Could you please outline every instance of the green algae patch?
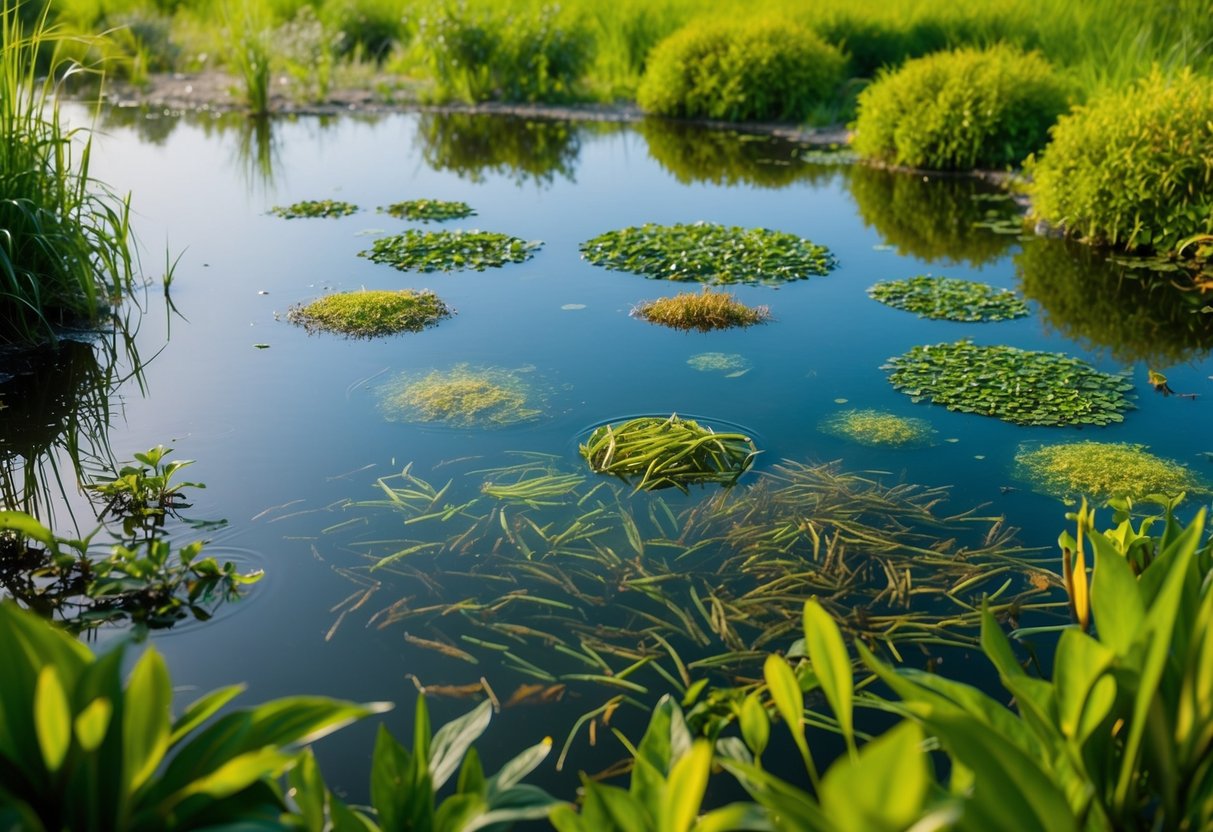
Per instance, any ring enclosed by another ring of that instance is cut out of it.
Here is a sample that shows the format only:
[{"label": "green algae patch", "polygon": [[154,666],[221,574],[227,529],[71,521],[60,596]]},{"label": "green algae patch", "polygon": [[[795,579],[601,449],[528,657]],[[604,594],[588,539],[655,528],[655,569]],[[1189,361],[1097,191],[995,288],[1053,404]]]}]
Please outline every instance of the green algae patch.
[{"label": "green algae patch", "polygon": [[698,372],[716,372],[723,373],[726,378],[733,378],[742,376],[752,368],[752,363],[741,354],[717,352],[702,352],[689,358],[686,363]]},{"label": "green algae patch", "polygon": [[501,233],[463,230],[443,231],[422,231],[411,229],[401,234],[375,240],[371,249],[359,252],[359,256],[368,258],[374,262],[390,265],[398,270],[423,272],[465,270],[469,269],[479,271],[528,260],[543,243],[525,241]]},{"label": "green algae patch", "polygon": [[424,222],[441,222],[471,217],[477,213],[466,203],[461,201],[446,201],[431,199],[419,199],[395,203],[379,209],[379,211],[400,219]]},{"label": "green algae patch", "polygon": [[333,200],[311,200],[298,202],[285,206],[275,206],[270,209],[270,213],[285,219],[306,218],[338,218],[351,215],[359,211],[358,206],[348,202]]},{"label": "green algae patch", "polygon": [[762,228],[744,228],[699,222],[692,224],[659,225],[649,224],[610,231],[582,243],[581,252],[589,263],[613,270],[633,272],[653,278],[714,283],[778,283],[825,275],[836,265],[836,260],[826,247],[788,233]]},{"label": "green algae patch", "polygon": [[309,303],[292,306],[287,313],[287,321],[303,326],[308,332],[335,332],[355,338],[371,338],[406,332],[418,332],[437,323],[452,314],[452,310],[433,292],[408,290],[395,291],[373,290],[361,291],[329,295]]},{"label": "green algae patch", "polygon": [[448,370],[417,374],[402,374],[379,388],[380,410],[389,421],[438,423],[457,428],[480,427],[502,427],[538,419],[545,410],[544,398],[534,385],[525,380],[522,371],[493,367],[477,367],[466,364],[459,364]]},{"label": "green algae patch", "polygon": [[1148,453],[1147,446],[1138,444],[1084,441],[1080,442],[1040,446],[1021,445],[1016,457],[1016,475],[1034,486],[1040,492],[1068,500],[1083,496],[1100,501],[1123,497],[1138,500],[1157,494],[1173,498],[1182,493],[1195,494],[1209,494],[1209,485],[1185,465]]},{"label": "green algae patch", "polygon": [[928,400],[952,410],[991,416],[1020,425],[1104,425],[1123,421],[1123,411],[1133,406],[1127,395],[1133,387],[1125,377],[1100,372],[1081,360],[1055,353],[1022,350],[1006,346],[979,346],[964,340],[956,342],[913,347],[908,353],[892,358],[881,368],[890,371],[890,383],[916,401]]},{"label": "green algae patch", "polygon": [[1026,316],[1028,312],[1027,304],[1014,292],[975,281],[921,275],[908,278],[881,282],[867,289],[869,296],[891,307],[915,313],[923,318],[968,322],[1004,321]]},{"label": "green algae patch", "polygon": [[594,472],[614,475],[635,486],[636,490],[653,490],[674,487],[686,492],[689,485],[715,483],[730,486],[748,469],[758,452],[751,438],[739,433],[719,433],[695,421],[673,415],[666,417],[641,417],[616,425],[606,424],[595,429],[585,444],[579,446],[580,452]]},{"label": "green algae patch", "polygon": [[703,332],[721,329],[742,328],[767,322],[771,316],[767,306],[750,307],[738,300],[731,293],[712,291],[706,285],[701,292],[688,292],[669,297],[643,301],[631,311],[633,316],[652,323],[680,330],[695,330]]},{"label": "green algae patch", "polygon": [[822,421],[818,427],[824,433],[870,447],[921,447],[933,444],[936,433],[927,421],[918,418],[904,417],[888,412],[871,409],[849,409]]}]

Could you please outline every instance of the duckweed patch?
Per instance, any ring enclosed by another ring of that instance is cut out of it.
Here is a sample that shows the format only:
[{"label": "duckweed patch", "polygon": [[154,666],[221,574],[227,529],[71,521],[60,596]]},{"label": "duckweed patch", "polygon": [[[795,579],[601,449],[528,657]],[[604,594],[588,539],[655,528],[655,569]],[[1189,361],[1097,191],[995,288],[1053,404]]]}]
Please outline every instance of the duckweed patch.
[{"label": "duckweed patch", "polygon": [[750,438],[740,433],[719,433],[694,421],[673,415],[667,418],[641,417],[616,425],[602,425],[594,430],[586,443],[578,448],[594,472],[611,474],[635,485],[636,490],[654,490],[674,486],[686,492],[688,485],[715,483],[731,486],[751,464],[758,451]]},{"label": "duckweed patch", "polygon": [[893,413],[871,409],[849,409],[822,421],[819,428],[822,432],[870,447],[905,447],[932,445],[935,432],[928,422],[922,419],[899,416]]},{"label": "duckweed patch", "polygon": [[752,368],[751,362],[740,354],[717,352],[705,352],[694,355],[687,360],[687,364],[697,371],[704,372],[717,372],[724,373],[726,378],[740,377]]},{"label": "duckweed patch", "polygon": [[880,282],[868,289],[869,296],[891,307],[915,313],[920,317],[965,322],[1003,321],[1028,315],[1027,304],[1014,292],[974,281],[919,275],[910,278]]},{"label": "duckweed patch", "polygon": [[1148,453],[1147,446],[1141,444],[1083,441],[1079,442],[1040,446],[1021,445],[1016,457],[1016,474],[1041,492],[1065,499],[1073,499],[1082,495],[1099,501],[1125,496],[1137,501],[1155,493],[1173,498],[1181,493],[1209,493],[1208,485],[1185,465]]},{"label": "duckweed patch", "polygon": [[337,218],[351,215],[359,211],[358,206],[348,202],[327,199],[325,200],[311,200],[297,202],[287,206],[275,206],[270,209],[270,213],[285,219],[306,218]]},{"label": "duckweed patch", "polygon": [[909,352],[891,359],[882,368],[890,371],[890,383],[917,402],[925,399],[953,410],[991,416],[1021,425],[1103,425],[1123,421],[1122,411],[1133,406],[1127,396],[1133,385],[1124,377],[1100,372],[1080,360],[1055,353],[1022,350],[1006,346],[979,346],[964,340],[956,342],[913,347]]},{"label": "duckweed patch", "polygon": [[466,364],[459,364],[448,370],[418,374],[402,374],[379,389],[380,409],[389,421],[440,423],[453,427],[500,427],[534,420],[542,416],[544,401],[533,385],[524,380],[520,371],[493,367],[476,367]]},{"label": "duckweed patch", "polygon": [[401,234],[375,240],[371,249],[359,252],[359,256],[405,271],[449,271],[469,269],[479,271],[492,267],[500,267],[508,263],[519,263],[528,260],[543,243],[525,241],[501,233],[463,230],[441,231],[422,231],[411,229]]},{"label": "duckweed patch", "polygon": [[394,203],[378,210],[400,219],[425,222],[441,222],[474,216],[476,212],[468,204],[461,201],[446,201],[430,199],[419,199]]},{"label": "duckweed patch", "polygon": [[763,228],[745,228],[699,222],[692,224],[659,225],[648,224],[609,231],[581,244],[582,256],[593,264],[613,270],[633,272],[653,278],[721,283],[778,283],[827,274],[837,263],[827,248],[791,234]]},{"label": "duckweed patch", "polygon": [[405,332],[418,332],[451,315],[452,311],[435,293],[426,290],[412,291],[363,290],[356,292],[333,294],[308,303],[292,306],[287,313],[288,321],[302,326],[310,333],[319,331],[334,332],[357,338],[371,338]]},{"label": "duckweed patch", "polygon": [[750,307],[738,300],[731,293],[711,291],[706,285],[702,292],[688,292],[669,297],[643,301],[632,310],[632,315],[648,322],[681,330],[694,330],[705,332],[713,330],[746,327],[767,322],[771,316],[767,306]]}]

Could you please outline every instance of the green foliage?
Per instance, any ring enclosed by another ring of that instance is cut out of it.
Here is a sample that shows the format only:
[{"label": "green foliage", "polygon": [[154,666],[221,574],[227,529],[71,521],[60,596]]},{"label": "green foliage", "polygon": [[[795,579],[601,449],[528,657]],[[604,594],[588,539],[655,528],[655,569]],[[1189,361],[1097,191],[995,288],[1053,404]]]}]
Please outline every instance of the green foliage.
[{"label": "green foliage", "polygon": [[897,71],[883,74],[860,94],[853,146],[861,155],[890,164],[940,170],[967,170],[980,167],[995,168],[1018,165],[1027,155],[1045,145],[1048,129],[1067,106],[1067,88],[1053,68],[1038,54],[999,45],[986,50],[959,49],[909,61]]},{"label": "green foliage", "polygon": [[967,322],[1010,320],[1028,315],[1027,304],[1010,290],[1002,290],[981,282],[920,275],[914,277],[877,283],[868,289],[869,296],[891,307],[916,313],[919,317]]},{"label": "green foliage", "polygon": [[431,291],[399,290],[365,290],[329,295],[306,304],[294,305],[288,309],[287,320],[302,326],[310,333],[318,331],[337,332],[354,338],[372,338],[404,332],[420,332],[453,313],[438,296]]},{"label": "green foliage", "polygon": [[447,371],[434,371],[424,374],[403,374],[379,388],[380,407],[386,418],[393,421],[439,422],[452,427],[498,427],[538,419],[544,412],[543,396],[517,372],[505,369],[459,364]]},{"label": "green foliage", "polygon": [[849,409],[822,421],[818,428],[828,434],[871,447],[912,447],[932,444],[935,431],[926,420],[899,416],[888,412],[866,409]]},{"label": "green foliage", "polygon": [[802,121],[816,109],[832,101],[843,76],[846,61],[841,52],[795,22],[777,18],[748,19],[741,23],[701,19],[676,32],[654,48],[637,93],[637,103],[648,112],[664,116],[739,121]]},{"label": "green foliage", "polygon": [[227,64],[241,82],[244,102],[250,113],[256,116],[263,116],[269,112],[274,34],[268,9],[261,0],[233,0],[223,6],[226,34],[224,41],[227,51]]},{"label": "green foliage", "polygon": [[636,481],[636,490],[651,490],[673,487],[686,491],[688,485],[712,483],[731,485],[748,469],[758,452],[750,438],[738,433],[718,433],[694,421],[672,415],[668,418],[642,417],[616,425],[606,424],[595,429],[579,450],[593,471],[617,476],[627,482]]},{"label": "green foliage", "polygon": [[395,203],[379,210],[397,218],[425,222],[440,222],[473,216],[477,213],[466,203],[459,201],[447,201],[428,199],[419,199]]},{"label": "green foliage", "polygon": [[695,280],[712,283],[757,282],[781,282],[828,274],[836,262],[827,248],[791,234],[762,228],[748,229],[698,222],[666,226],[647,224],[607,232],[582,243],[580,247],[584,258],[593,264],[610,269],[638,273],[649,277],[673,280]]},{"label": "green foliage", "polygon": [[399,0],[324,0],[320,5],[319,16],[327,28],[337,34],[337,55],[355,58],[364,57],[381,64],[394,47],[408,43],[416,24],[410,17],[408,4]]},{"label": "green foliage", "polygon": [[528,242],[501,233],[463,230],[426,232],[410,229],[403,233],[375,240],[371,249],[359,252],[359,256],[366,257],[374,262],[386,264],[402,271],[449,271],[463,269],[483,270],[528,260],[543,243]]},{"label": "green foliage", "polygon": [[739,301],[730,293],[712,291],[706,284],[701,292],[688,292],[669,297],[640,302],[632,311],[633,315],[649,322],[681,330],[695,330],[703,332],[715,330],[751,326],[767,322],[771,316],[767,306],[750,307]]},{"label": "green foliage", "polygon": [[165,458],[173,449],[159,445],[143,453],[135,453],[135,463],[123,465],[114,476],[102,475],[91,479],[83,485],[84,489],[104,502],[101,519],[108,515],[122,519],[126,536],[132,536],[138,531],[149,532],[162,527],[167,516],[176,516],[180,509],[189,507],[182,490],[186,488],[206,488],[203,483],[172,481],[177,472],[193,463],[192,459],[165,462]]},{"label": "green foliage", "polygon": [[1022,350],[1005,346],[979,346],[963,339],[957,342],[913,347],[908,353],[890,359],[883,369],[890,370],[890,382],[916,402],[926,398],[951,410],[988,415],[1017,424],[1034,425],[1106,424],[1123,421],[1122,411],[1132,406],[1126,395],[1133,385],[1123,377],[1099,372],[1080,360],[1055,353]]},{"label": "green foliage", "polygon": [[1093,244],[1168,252],[1189,235],[1213,232],[1213,79],[1187,70],[1171,77],[1156,70],[1130,88],[1107,94],[1062,119],[1053,130],[1050,145],[1031,166],[1033,211],[1040,217]]},{"label": "green foliage", "polygon": [[1113,498],[1127,498],[1141,500],[1151,495],[1177,496],[1186,493],[1209,493],[1209,487],[1185,465],[1150,454],[1141,444],[1083,441],[1036,447],[1023,444],[1016,455],[1017,474],[1045,493],[1069,499],[1085,496],[1101,502]]},{"label": "green foliage", "polygon": [[322,200],[307,200],[298,202],[285,206],[274,206],[270,209],[270,213],[285,219],[304,218],[338,218],[351,215],[359,211],[358,206],[348,202],[329,199]]}]

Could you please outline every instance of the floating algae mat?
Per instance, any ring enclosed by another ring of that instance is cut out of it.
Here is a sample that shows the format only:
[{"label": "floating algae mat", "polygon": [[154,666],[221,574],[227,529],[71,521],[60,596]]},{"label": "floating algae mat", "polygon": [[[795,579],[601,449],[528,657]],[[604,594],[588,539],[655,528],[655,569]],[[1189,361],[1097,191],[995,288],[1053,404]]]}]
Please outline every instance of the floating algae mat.
[{"label": "floating algae mat", "polygon": [[461,201],[446,201],[431,199],[418,199],[394,203],[378,210],[397,218],[424,222],[442,222],[474,216],[476,212],[466,203]]},{"label": "floating algae mat", "polygon": [[1133,386],[1125,377],[1099,372],[1083,361],[1056,353],[1022,350],[1007,346],[979,346],[964,340],[956,342],[914,347],[907,353],[890,359],[882,368],[890,371],[890,383],[917,402],[925,399],[953,410],[981,414],[1023,425],[1104,425],[1123,421],[1122,411],[1133,406],[1127,397]]},{"label": "floating algae mat", "polygon": [[869,409],[849,409],[820,422],[819,429],[825,433],[864,445],[875,447],[909,447],[931,445],[936,433],[928,422],[922,419],[899,416],[888,412]]},{"label": "floating algae mat", "polygon": [[1003,321],[1028,315],[1027,304],[1014,292],[973,281],[921,275],[905,279],[880,282],[869,288],[869,296],[891,307],[916,313],[921,317],[964,322]]},{"label": "floating algae mat", "polygon": [[334,332],[357,338],[370,338],[404,332],[418,332],[437,323],[453,313],[434,292],[406,290],[393,291],[379,290],[363,290],[356,292],[340,293],[326,296],[310,303],[291,306],[287,313],[288,321],[302,326],[310,333],[318,331]]},{"label": "floating algae mat", "polygon": [[1173,498],[1184,492],[1190,495],[1209,493],[1209,485],[1183,464],[1151,454],[1142,444],[1083,441],[1079,442],[1037,446],[1021,445],[1015,458],[1017,476],[1031,483],[1041,492],[1069,500],[1083,496],[1099,501],[1120,497],[1140,500],[1151,495],[1161,495]]},{"label": "floating algae mat", "polygon": [[583,258],[593,264],[614,270],[633,272],[653,278],[683,281],[688,280],[715,283],[778,283],[827,274],[835,265],[835,259],[826,247],[788,233],[761,228],[744,228],[700,222],[692,224],[659,225],[647,224],[606,232],[581,244]]},{"label": "floating algae mat", "polygon": [[738,377],[748,372],[752,367],[751,362],[740,354],[710,351],[697,354],[687,360],[687,364],[697,371],[704,372],[717,372],[724,373],[726,378]]},{"label": "floating algae mat", "polygon": [[374,262],[390,265],[401,271],[449,271],[470,269],[478,271],[511,263],[527,261],[542,244],[538,242],[528,242],[501,233],[463,230],[423,232],[415,229],[410,229],[401,234],[375,240],[371,248],[358,253]]},{"label": "floating algae mat", "polygon": [[547,398],[540,393],[535,384],[525,379],[523,371],[492,367],[478,367],[460,363],[449,370],[421,374],[405,373],[384,384],[378,391],[380,410],[389,421],[439,423],[454,427],[499,427],[536,420],[543,415]]},{"label": "floating algae mat", "polygon": [[352,215],[358,211],[358,207],[352,203],[334,200],[320,200],[316,201],[302,201],[286,206],[275,206],[270,209],[270,213],[285,219],[303,218],[337,218]]}]

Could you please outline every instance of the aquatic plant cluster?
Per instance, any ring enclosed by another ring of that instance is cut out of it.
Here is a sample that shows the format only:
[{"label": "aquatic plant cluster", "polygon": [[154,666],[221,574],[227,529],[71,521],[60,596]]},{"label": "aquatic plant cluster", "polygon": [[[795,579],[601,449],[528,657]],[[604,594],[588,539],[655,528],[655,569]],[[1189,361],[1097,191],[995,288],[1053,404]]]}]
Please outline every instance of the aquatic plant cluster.
[{"label": "aquatic plant cluster", "polygon": [[538,242],[528,242],[502,233],[466,230],[424,232],[410,229],[400,234],[381,238],[374,241],[372,248],[358,253],[374,262],[389,265],[401,271],[418,271],[425,272],[469,269],[477,271],[527,261],[542,244]]},{"label": "aquatic plant cluster", "polygon": [[1156,494],[1173,499],[1183,494],[1194,496],[1210,493],[1209,485],[1188,467],[1152,454],[1142,444],[1090,441],[1037,446],[1025,444],[1021,446],[1015,458],[1018,476],[1046,494],[1069,500],[1085,497],[1101,502],[1116,498],[1128,498],[1137,502]]},{"label": "aquatic plant cluster", "polygon": [[467,203],[460,201],[447,201],[432,199],[419,199],[394,203],[378,210],[397,218],[425,222],[441,222],[474,216],[476,212]]},{"label": "aquatic plant cluster", "polygon": [[536,386],[528,383],[519,371],[459,364],[448,370],[416,374],[406,373],[394,378],[379,388],[377,392],[381,411],[388,420],[438,423],[457,428],[480,428],[499,427],[535,420],[544,414],[545,398]]},{"label": "aquatic plant cluster", "polygon": [[353,215],[359,210],[357,205],[339,200],[326,199],[324,200],[304,200],[284,206],[273,206],[270,210],[271,214],[285,219],[308,218],[338,218]]},{"label": "aquatic plant cluster", "polygon": [[310,333],[320,331],[334,332],[357,338],[372,338],[404,332],[418,332],[435,325],[442,319],[450,316],[452,312],[438,296],[430,291],[398,290],[365,290],[329,295],[306,304],[294,305],[288,309],[287,320],[302,326]]},{"label": "aquatic plant cluster", "polygon": [[683,293],[670,297],[642,301],[633,309],[631,314],[648,322],[682,330],[708,331],[751,326],[767,322],[771,316],[767,306],[749,307],[727,292],[715,292],[705,285],[702,292]]},{"label": "aquatic plant cluster", "polygon": [[915,313],[924,318],[969,322],[1008,320],[1028,315],[1028,306],[1014,291],[1000,289],[975,281],[921,275],[910,278],[879,282],[868,289],[869,296],[891,307]]},{"label": "aquatic plant cluster", "polygon": [[936,432],[926,420],[902,416],[892,413],[870,409],[848,409],[822,421],[818,428],[825,433],[871,447],[917,447],[931,444]]},{"label": "aquatic plant cluster", "polygon": [[578,450],[595,472],[615,475],[627,482],[635,481],[637,490],[653,490],[674,486],[686,492],[688,485],[711,483],[731,485],[748,469],[758,452],[751,438],[739,433],[718,432],[693,420],[672,415],[668,418],[642,417],[618,425],[606,424],[595,429]]}]

